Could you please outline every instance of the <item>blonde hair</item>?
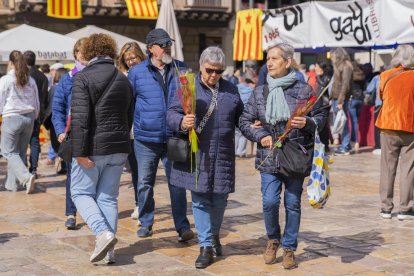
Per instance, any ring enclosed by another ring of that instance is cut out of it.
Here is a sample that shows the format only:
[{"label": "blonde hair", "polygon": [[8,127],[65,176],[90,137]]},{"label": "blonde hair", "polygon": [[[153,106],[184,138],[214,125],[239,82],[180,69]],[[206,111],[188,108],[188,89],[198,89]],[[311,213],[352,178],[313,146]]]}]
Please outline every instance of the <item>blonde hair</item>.
[{"label": "blonde hair", "polygon": [[136,55],[137,58],[141,61],[145,60],[145,55],[142,51],[137,42],[127,42],[121,49],[120,53],[118,57],[118,69],[123,72],[127,72],[129,68],[124,59],[125,55],[130,52]]}]

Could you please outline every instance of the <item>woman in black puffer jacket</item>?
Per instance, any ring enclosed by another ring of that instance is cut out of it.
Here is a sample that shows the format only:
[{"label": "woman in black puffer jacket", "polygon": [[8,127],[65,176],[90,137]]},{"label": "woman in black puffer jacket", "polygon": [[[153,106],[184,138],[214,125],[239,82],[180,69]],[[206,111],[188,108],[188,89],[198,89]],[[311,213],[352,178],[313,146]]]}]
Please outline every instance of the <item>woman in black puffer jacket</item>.
[{"label": "woman in black puffer jacket", "polygon": [[103,34],[92,34],[81,48],[81,53],[85,60],[89,60],[87,67],[75,76],[73,85],[71,111],[71,141],[73,158],[72,162],[71,189],[72,198],[79,212],[96,237],[96,247],[89,261],[94,262],[104,259],[106,263],[114,263],[114,246],[117,241],[115,235],[117,228],[118,211],[117,209],[120,177],[127,157],[131,150],[129,133],[132,126],[133,106],[133,99],[132,88],[126,76],[115,68],[113,59],[117,56],[116,42],[110,36]]},{"label": "woman in black puffer jacket", "polygon": [[[268,73],[267,78],[267,85],[257,87],[250,98],[240,119],[239,128],[245,137],[257,143],[256,168],[261,172],[261,186],[264,218],[267,235],[269,240],[263,257],[267,265],[276,262],[276,254],[281,244],[283,248],[283,268],[290,269],[296,267],[294,252],[297,248],[301,211],[301,197],[304,177],[296,175],[283,176],[279,172],[279,166],[274,158],[265,158],[272,155],[273,145],[278,136],[282,134],[289,118],[298,105],[305,104],[313,94],[312,88],[308,84],[298,81],[295,73],[291,66],[294,50],[291,45],[283,43],[268,49],[267,62]],[[303,117],[294,117],[291,122],[293,129],[288,139],[294,140],[302,145],[312,144],[316,125],[321,129],[326,121],[327,109],[318,109],[318,104],[313,112]],[[285,183],[285,194],[286,224],[282,239],[279,221],[279,209],[282,184]],[[260,121],[261,127],[255,129],[252,125],[255,121]]]}]

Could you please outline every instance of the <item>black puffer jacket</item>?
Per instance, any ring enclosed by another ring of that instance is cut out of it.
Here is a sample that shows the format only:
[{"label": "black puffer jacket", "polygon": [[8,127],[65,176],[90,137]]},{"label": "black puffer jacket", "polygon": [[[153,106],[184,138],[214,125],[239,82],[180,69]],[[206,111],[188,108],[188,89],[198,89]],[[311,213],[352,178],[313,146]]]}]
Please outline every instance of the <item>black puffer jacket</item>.
[{"label": "black puffer jacket", "polygon": [[[261,146],[261,139],[271,134],[274,140],[283,133],[287,122],[280,122],[273,126],[266,122],[266,107],[267,97],[264,96],[264,90],[268,90],[267,85],[262,86],[255,87],[255,89],[249,100],[239,121],[239,127],[243,135],[248,139],[257,143],[256,168],[262,172],[269,173],[277,173],[278,170],[272,158],[265,158],[269,155],[270,150]],[[294,129],[289,135],[289,139],[295,140],[303,145],[308,145],[312,143],[316,127],[315,122],[316,122],[318,129],[322,129],[326,122],[328,114],[328,109],[322,107],[322,103],[320,100],[306,117],[306,126],[302,129]],[[314,94],[312,89],[308,84],[297,81],[283,91],[292,115],[298,105],[305,104],[310,97]],[[263,127],[259,128],[250,128],[255,120],[260,120]]]},{"label": "black puffer jacket", "polygon": [[[72,155],[75,157],[83,157],[99,155],[106,155],[118,153],[129,153],[131,149],[129,133],[132,126],[133,110],[133,100],[132,87],[125,75],[120,72],[115,68],[112,60],[100,58],[90,64],[82,71],[76,74],[73,85],[71,108],[71,135]],[[98,104],[97,103],[101,97],[109,83],[113,78],[115,71],[117,75],[109,90],[105,94]]]}]

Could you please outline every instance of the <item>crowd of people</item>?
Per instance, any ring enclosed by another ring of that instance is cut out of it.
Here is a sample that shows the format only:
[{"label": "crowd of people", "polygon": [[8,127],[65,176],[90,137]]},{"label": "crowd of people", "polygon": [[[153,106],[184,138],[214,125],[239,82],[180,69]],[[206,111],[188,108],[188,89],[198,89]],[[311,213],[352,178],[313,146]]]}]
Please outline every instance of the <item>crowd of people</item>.
[{"label": "crowd of people", "polygon": [[[51,143],[46,161],[49,166],[55,164],[56,155],[63,142],[70,141],[72,161],[66,162],[60,161],[60,173],[66,174],[66,217],[65,226],[69,229],[77,229],[76,216],[78,212],[96,237],[95,249],[90,258],[91,263],[103,260],[108,264],[114,263],[118,215],[118,200],[120,179],[126,163],[130,169],[135,198],[134,209],[130,217],[138,221],[137,237],[148,238],[153,232],[155,211],[154,188],[159,162],[163,162],[169,190],[172,215],[178,242],[186,242],[196,237],[187,217],[187,189],[191,194],[191,201],[200,252],[195,262],[195,268],[207,268],[215,258],[224,254],[220,240],[220,233],[229,194],[235,192],[235,159],[246,157],[247,140],[257,143],[255,167],[260,171],[264,223],[268,240],[263,256],[265,264],[276,263],[278,249],[282,249],[282,265],[286,270],[297,267],[294,253],[297,248],[301,216],[301,198],[305,175],[282,171],[279,159],[274,156],[275,142],[288,126],[292,129],[285,143],[294,143],[304,151],[313,147],[315,130],[319,132],[327,151],[332,143],[341,141],[334,155],[349,155],[353,146],[358,151],[358,117],[365,98],[375,95],[377,137],[375,150],[381,149],[380,216],[390,219],[393,206],[393,190],[399,157],[401,161],[401,179],[399,220],[413,219],[414,159],[414,114],[411,108],[414,103],[414,48],[407,45],[399,46],[392,61],[393,68],[376,75],[368,64],[360,66],[351,60],[349,55],[342,47],[332,51],[332,65],[324,60],[309,67],[308,72],[293,60],[294,48],[286,43],[277,44],[267,50],[267,62],[257,71],[237,72],[227,80],[223,75],[226,66],[224,52],[218,47],[208,47],[200,54],[198,71],[194,81],[195,112],[187,112],[179,92],[181,83],[178,73],[188,69],[185,63],[171,58],[171,47],[174,42],[165,30],[157,28],[149,32],[146,39],[146,53],[134,42],[125,44],[118,55],[116,42],[109,35],[95,34],[79,39],[74,46],[75,67],[68,72],[60,63],[35,69],[35,53],[14,51],[10,54],[8,74],[0,79],[1,152],[8,162],[5,189],[16,192],[23,186],[28,194],[35,192],[40,147],[39,132],[41,123],[50,131]],[[294,116],[296,107],[329,89],[329,93],[325,93],[308,114]],[[330,127],[340,109],[345,112],[345,123],[339,137],[333,137]],[[285,229],[282,234],[279,218],[279,209],[283,187],[286,213]],[[186,140],[192,130],[198,135],[198,152],[188,152],[190,146]],[[170,149],[187,152],[183,160],[168,158]],[[172,137],[185,142],[181,148],[170,148]],[[30,150],[29,166],[26,154],[28,146]],[[331,107],[334,115],[331,121],[329,115]]]}]

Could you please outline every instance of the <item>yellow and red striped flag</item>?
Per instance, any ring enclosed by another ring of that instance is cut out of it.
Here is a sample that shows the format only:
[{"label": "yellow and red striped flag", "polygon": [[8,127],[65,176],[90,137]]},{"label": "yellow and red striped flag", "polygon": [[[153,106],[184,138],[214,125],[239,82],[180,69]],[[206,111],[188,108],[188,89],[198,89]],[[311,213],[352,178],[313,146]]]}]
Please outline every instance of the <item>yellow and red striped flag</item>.
[{"label": "yellow and red striped flag", "polygon": [[237,12],[236,26],[234,35],[233,52],[233,60],[237,61],[248,60],[263,60],[262,37],[262,10],[258,9],[250,9],[248,10],[244,10]]},{"label": "yellow and red striped flag", "polygon": [[81,0],[48,0],[47,3],[47,16],[52,17],[64,19],[77,19],[82,18],[82,11]]},{"label": "yellow and red striped flag", "polygon": [[126,4],[128,9],[129,17],[129,18],[136,19],[157,19],[158,17],[158,10],[157,1],[155,0],[126,0]]}]

